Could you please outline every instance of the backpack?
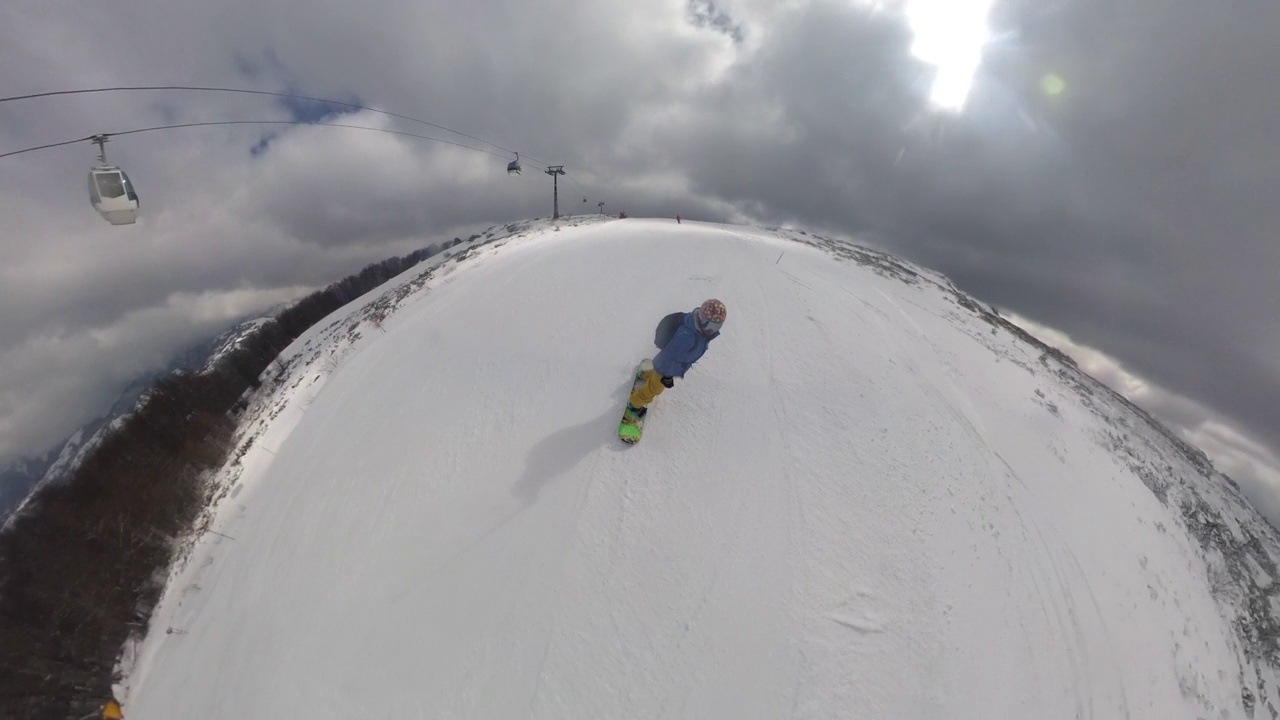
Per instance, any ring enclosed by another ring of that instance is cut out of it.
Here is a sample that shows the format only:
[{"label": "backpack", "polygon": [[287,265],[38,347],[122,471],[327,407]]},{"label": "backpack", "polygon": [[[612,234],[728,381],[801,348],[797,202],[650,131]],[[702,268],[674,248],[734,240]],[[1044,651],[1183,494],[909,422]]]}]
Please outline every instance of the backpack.
[{"label": "backpack", "polygon": [[656,329],[654,342],[656,347],[663,350],[683,323],[687,313],[683,312],[675,312],[664,317],[659,323]]}]

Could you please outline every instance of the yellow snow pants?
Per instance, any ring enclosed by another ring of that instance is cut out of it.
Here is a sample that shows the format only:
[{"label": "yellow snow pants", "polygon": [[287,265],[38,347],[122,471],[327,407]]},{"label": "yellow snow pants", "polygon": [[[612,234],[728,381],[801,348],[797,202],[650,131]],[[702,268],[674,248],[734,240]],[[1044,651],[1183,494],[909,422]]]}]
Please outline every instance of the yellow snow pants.
[{"label": "yellow snow pants", "polygon": [[663,392],[665,388],[661,382],[661,375],[652,370],[645,370],[642,376],[646,383],[634,391],[629,398],[629,402],[633,407],[640,408],[647,406],[655,398]]}]

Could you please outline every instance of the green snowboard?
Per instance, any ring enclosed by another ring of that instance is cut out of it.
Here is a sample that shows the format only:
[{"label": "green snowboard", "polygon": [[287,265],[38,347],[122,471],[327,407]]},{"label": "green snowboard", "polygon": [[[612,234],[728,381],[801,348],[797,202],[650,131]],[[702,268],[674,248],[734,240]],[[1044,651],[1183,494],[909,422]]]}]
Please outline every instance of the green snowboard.
[{"label": "green snowboard", "polygon": [[[647,415],[638,418],[633,416],[624,408],[623,417],[620,424],[618,433],[621,440],[629,444],[635,444],[641,439],[645,420]],[[652,361],[644,358],[637,367],[632,388],[632,392],[643,386],[645,382],[642,376],[645,371],[652,370]],[[628,393],[628,403],[630,395]]]}]

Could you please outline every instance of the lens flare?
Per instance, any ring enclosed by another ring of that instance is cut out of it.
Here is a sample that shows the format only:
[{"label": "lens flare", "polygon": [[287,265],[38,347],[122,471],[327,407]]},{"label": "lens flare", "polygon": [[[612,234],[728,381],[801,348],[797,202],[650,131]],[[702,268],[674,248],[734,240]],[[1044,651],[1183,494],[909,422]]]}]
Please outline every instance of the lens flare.
[{"label": "lens flare", "polygon": [[1066,84],[1064,79],[1060,76],[1051,72],[1042,76],[1040,83],[1041,90],[1046,96],[1055,97],[1060,95],[1066,90]]}]

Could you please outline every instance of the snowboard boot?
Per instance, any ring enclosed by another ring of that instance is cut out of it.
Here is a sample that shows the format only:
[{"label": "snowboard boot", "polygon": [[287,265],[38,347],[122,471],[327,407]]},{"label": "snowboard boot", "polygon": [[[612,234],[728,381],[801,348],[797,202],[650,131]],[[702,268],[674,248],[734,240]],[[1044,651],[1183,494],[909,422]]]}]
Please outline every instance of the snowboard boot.
[{"label": "snowboard boot", "polygon": [[644,417],[647,412],[647,407],[634,408],[629,402],[626,409],[626,415],[627,419],[636,420]]}]

